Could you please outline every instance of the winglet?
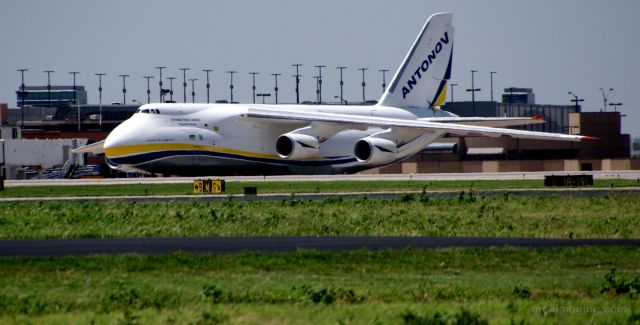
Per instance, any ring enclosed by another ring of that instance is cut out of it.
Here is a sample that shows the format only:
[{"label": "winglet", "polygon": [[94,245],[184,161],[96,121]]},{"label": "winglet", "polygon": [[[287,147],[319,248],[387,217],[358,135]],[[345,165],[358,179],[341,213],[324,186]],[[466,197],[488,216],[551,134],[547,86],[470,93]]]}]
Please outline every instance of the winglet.
[{"label": "winglet", "polygon": [[532,120],[537,120],[546,121],[544,117],[545,116],[538,115],[534,115],[532,118]]},{"label": "winglet", "polygon": [[582,140],[585,140],[598,141],[602,139],[598,137],[586,136],[582,136]]}]

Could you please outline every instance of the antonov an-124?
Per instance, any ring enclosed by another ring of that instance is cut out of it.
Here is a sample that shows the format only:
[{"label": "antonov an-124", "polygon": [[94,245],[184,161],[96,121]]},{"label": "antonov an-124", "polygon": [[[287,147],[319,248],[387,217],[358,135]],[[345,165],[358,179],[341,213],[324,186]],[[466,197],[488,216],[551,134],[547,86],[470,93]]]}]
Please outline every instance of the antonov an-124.
[{"label": "antonov an-124", "polygon": [[461,117],[438,108],[445,101],[446,90],[452,67],[454,32],[451,13],[438,13],[428,19],[378,103],[372,106],[350,105],[192,104],[170,103],[154,103],[142,105],[136,113],[113,130],[105,140],[74,150],[78,153],[90,152],[98,154],[104,152],[106,161],[111,168],[123,170],[136,169],[156,174],[173,175],[338,174],[357,172],[398,162],[418,152],[444,135],[463,136],[468,135],[494,137],[504,136],[531,139],[579,141],[590,137],[584,136],[509,129],[504,127],[544,122],[537,118],[499,117]]}]

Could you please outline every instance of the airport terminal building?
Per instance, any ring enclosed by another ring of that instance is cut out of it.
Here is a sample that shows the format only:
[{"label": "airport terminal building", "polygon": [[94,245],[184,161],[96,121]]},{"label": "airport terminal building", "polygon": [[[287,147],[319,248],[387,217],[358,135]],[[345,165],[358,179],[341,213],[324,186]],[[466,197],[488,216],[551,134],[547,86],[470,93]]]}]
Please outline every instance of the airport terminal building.
[{"label": "airport terminal building", "polygon": [[[460,137],[447,136],[430,145],[419,153],[403,161],[386,167],[370,170],[365,173],[418,173],[564,171],[640,169],[640,159],[631,157],[630,138],[628,134],[621,134],[621,114],[617,112],[582,112],[581,106],[569,105],[536,105],[533,90],[525,88],[506,88],[501,101],[480,101],[476,102],[460,101],[445,104],[442,108],[461,116],[496,116],[523,117],[542,116],[546,123],[517,127],[533,131],[581,134],[598,137],[598,141],[571,142],[516,139],[505,137],[494,138],[470,136]],[[30,149],[20,147],[33,145],[28,141],[37,141],[40,149],[49,153],[44,156],[57,158],[44,161],[12,159],[27,156],[18,154],[0,161],[8,178],[41,177],[44,171],[54,168],[69,169],[62,174],[73,175],[69,170],[80,165],[96,166],[94,176],[111,177],[116,176],[105,164],[103,156],[86,155],[75,157],[69,151],[84,144],[103,140],[113,128],[136,112],[139,105],[103,105],[85,104],[86,92],[74,101],[72,95],[62,90],[69,88],[65,86],[61,88],[54,107],[50,107],[39,99],[31,103],[37,106],[8,109],[8,104],[0,104],[0,139],[5,139],[1,149],[6,151],[9,141],[12,150],[28,153]],[[43,92],[42,87],[31,87],[29,92]]]},{"label": "airport terminal building", "polygon": [[375,173],[436,173],[459,172],[503,172],[536,171],[574,171],[640,169],[640,159],[631,157],[631,140],[629,135],[621,133],[621,114],[617,112],[582,112],[581,106],[571,105],[543,105],[535,103],[535,97],[531,88],[511,88],[504,89],[501,102],[491,101],[480,101],[476,102],[464,101],[447,103],[441,108],[461,116],[510,117],[525,117],[542,116],[546,122],[542,124],[515,127],[533,131],[589,135],[600,139],[595,141],[572,142],[517,139],[506,137],[495,138],[470,136],[462,137],[446,137],[405,161],[389,166],[371,171]]}]

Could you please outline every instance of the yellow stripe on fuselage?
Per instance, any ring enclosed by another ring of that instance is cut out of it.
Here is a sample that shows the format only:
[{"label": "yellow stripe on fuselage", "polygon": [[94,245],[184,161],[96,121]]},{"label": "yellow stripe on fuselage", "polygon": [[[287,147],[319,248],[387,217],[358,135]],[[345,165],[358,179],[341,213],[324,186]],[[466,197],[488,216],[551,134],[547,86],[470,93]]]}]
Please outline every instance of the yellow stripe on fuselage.
[{"label": "yellow stripe on fuselage", "polygon": [[194,144],[178,143],[156,143],[154,144],[144,144],[128,145],[110,148],[105,148],[104,152],[109,157],[115,157],[128,156],[152,152],[174,150],[198,150],[241,155],[250,157],[280,159],[279,155],[258,153],[248,151],[238,150],[213,146],[207,146]]}]

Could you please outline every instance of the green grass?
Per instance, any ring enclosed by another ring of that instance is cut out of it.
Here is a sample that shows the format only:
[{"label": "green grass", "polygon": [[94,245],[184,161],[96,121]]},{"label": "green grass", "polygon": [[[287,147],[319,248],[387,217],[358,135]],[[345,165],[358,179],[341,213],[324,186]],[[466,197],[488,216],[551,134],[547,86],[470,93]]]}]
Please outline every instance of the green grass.
[{"label": "green grass", "polygon": [[312,235],[392,235],[415,236],[486,236],[580,238],[640,238],[640,201],[636,195],[621,195],[593,197],[478,197],[467,193],[456,199],[431,199],[426,195],[405,195],[397,199],[365,199],[345,200],[334,198],[318,201],[304,201],[293,198],[280,201],[250,201],[136,202],[37,202],[3,203],[0,212],[0,239],[29,238],[133,237],[190,236]]},{"label": "green grass", "polygon": [[[476,324],[486,323],[640,324],[640,249],[633,247],[583,247],[550,249],[447,249],[333,253],[309,251],[290,253],[250,253],[219,255],[176,254],[152,256],[129,255],[51,258],[0,258],[0,323],[115,324]],[[240,201],[147,202],[143,199],[137,202],[47,202],[0,203],[0,238],[47,238],[260,235],[385,235],[546,237],[561,238],[640,238],[640,202],[637,195],[612,195],[596,197],[479,197],[468,190],[542,187],[541,181],[482,181],[424,182],[402,181],[398,182],[306,182],[228,183],[229,192],[240,193],[243,186],[257,186],[259,192],[292,193],[364,191],[401,191],[444,190],[466,191],[456,199],[431,199],[427,193],[405,195],[393,200],[372,199],[305,201],[292,198],[276,202]],[[0,197],[41,196],[191,194],[191,184],[9,188]],[[635,181],[595,181],[598,187],[636,186]]]},{"label": "green grass", "polygon": [[[528,188],[544,188],[543,180],[475,180],[473,181],[350,181],[314,182],[227,182],[225,194],[241,194],[246,186],[256,186],[259,193],[309,193],[332,192],[362,192],[385,191],[422,191],[425,187],[428,191],[437,190],[482,190]],[[55,196],[98,196],[113,195],[117,196],[132,195],[186,195],[193,194],[192,184],[187,183],[183,184],[146,184],[112,185],[53,186],[9,187],[0,193],[0,197],[32,197]],[[640,186],[637,180],[614,179],[616,180],[594,180],[594,187],[606,188],[611,187],[636,187]]]},{"label": "green grass", "polygon": [[640,251],[636,248],[606,247],[553,249],[453,249],[331,253],[308,251],[272,254],[250,253],[223,255],[197,255],[177,254],[154,256],[121,255],[112,257],[0,258],[0,323],[170,323],[185,324],[225,322],[235,324],[310,324],[413,324],[439,319],[487,321],[491,323],[541,323],[628,323],[640,317],[638,292],[615,292],[606,277],[615,267],[617,280],[630,281],[636,277],[640,268]]}]

